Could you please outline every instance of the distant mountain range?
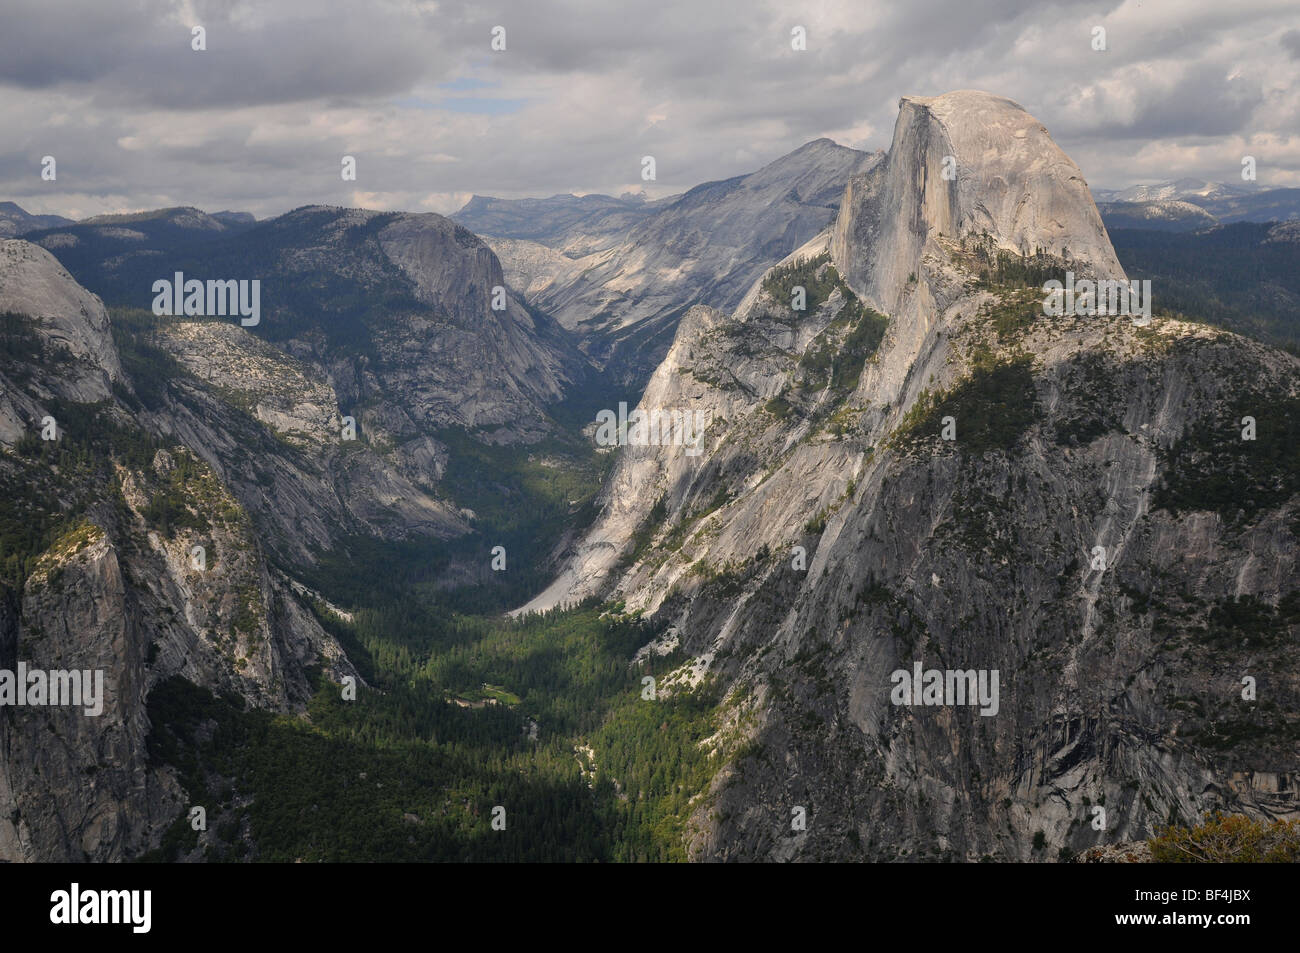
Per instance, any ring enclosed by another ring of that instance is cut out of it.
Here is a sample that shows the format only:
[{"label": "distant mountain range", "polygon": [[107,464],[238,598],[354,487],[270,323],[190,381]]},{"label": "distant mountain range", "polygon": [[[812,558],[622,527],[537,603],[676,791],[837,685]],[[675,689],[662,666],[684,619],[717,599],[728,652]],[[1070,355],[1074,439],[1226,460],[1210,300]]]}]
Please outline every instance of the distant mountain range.
[{"label": "distant mountain range", "polygon": [[1144,185],[1134,185],[1122,190],[1092,189],[1093,198],[1099,202],[1135,202],[1200,199],[1209,201],[1229,196],[1239,196],[1255,194],[1263,190],[1246,186],[1237,186],[1190,178],[1182,178],[1174,181]]},{"label": "distant mountain range", "polygon": [[0,237],[14,237],[36,231],[78,224],[95,225],[120,225],[147,222],[152,230],[160,220],[188,228],[209,228],[214,231],[220,231],[219,226],[249,226],[257,221],[249,212],[223,211],[210,214],[191,208],[174,208],[144,211],[133,213],[100,215],[78,221],[57,215],[33,215],[12,201],[0,202]]},{"label": "distant mountain range", "polygon": [[1300,217],[1300,188],[1270,189],[1184,178],[1170,182],[1133,186],[1123,190],[1093,189],[1093,195],[1108,229],[1138,228],[1165,231],[1200,231],[1217,225],[1244,222],[1282,221]]},{"label": "distant mountain range", "polygon": [[[573,259],[612,247],[636,225],[681,202],[687,196],[750,179],[747,175],[704,185],[684,194],[648,201],[643,193],[625,193],[618,197],[600,194],[559,194],[544,198],[505,199],[477,194],[450,218],[475,233],[490,239],[509,238],[536,242],[559,251]],[[1300,188],[1263,188],[1183,178],[1167,182],[1132,186],[1121,190],[1094,189],[1090,190],[1108,226],[1187,230],[1241,221],[1262,222],[1300,218]],[[0,237],[13,237],[40,230],[72,225],[120,225],[164,221],[201,229],[203,218],[236,229],[257,223],[252,213],[226,210],[210,213],[191,208],[174,208],[95,216],[78,221],[57,215],[31,214],[13,201],[0,202]],[[852,152],[828,140],[817,140],[772,163],[767,169],[784,172],[793,160],[828,148]]]}]

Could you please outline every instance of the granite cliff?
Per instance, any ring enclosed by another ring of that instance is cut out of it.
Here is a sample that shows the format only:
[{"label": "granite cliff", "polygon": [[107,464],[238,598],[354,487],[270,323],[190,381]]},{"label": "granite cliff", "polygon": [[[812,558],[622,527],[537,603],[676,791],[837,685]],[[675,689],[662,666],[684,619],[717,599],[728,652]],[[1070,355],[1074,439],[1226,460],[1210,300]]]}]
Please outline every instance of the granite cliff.
[{"label": "granite cliff", "polygon": [[[1147,836],[1156,824],[1220,807],[1262,816],[1297,814],[1298,577],[1295,425],[1300,368],[1295,357],[1220,330],[1158,316],[1148,325],[1123,315],[1045,315],[1043,282],[1062,276],[1124,279],[1083,178],[1036,120],[1013,102],[980,92],[903,99],[889,155],[848,184],[834,223],[754,284],[734,314],[699,306],[688,313],[641,400],[642,410],[692,407],[710,420],[699,456],[668,444],[623,449],[592,530],[572,548],[560,578],[524,610],[542,609],[598,595],[672,624],[670,644],[690,657],[670,685],[714,684],[721,697],[728,760],[694,810],[690,846],[696,859],[1055,859],[1098,844]],[[892,674],[924,668],[1000,673],[1000,706],[991,716],[966,706],[897,704]],[[791,829],[795,808],[807,809],[807,830]]]}]

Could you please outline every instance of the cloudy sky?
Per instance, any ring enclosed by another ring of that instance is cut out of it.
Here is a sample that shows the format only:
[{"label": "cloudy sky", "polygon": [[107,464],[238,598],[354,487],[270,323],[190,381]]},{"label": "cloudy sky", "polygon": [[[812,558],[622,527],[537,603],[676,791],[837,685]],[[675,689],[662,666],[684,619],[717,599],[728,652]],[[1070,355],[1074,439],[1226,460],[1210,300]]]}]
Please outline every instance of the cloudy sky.
[{"label": "cloudy sky", "polygon": [[[176,205],[248,210],[263,218],[310,202],[450,213],[476,193],[509,197],[644,189],[655,197],[752,170],[820,135],[863,150],[888,147],[900,96],[978,87],[1015,99],[1043,122],[1096,188],[1113,188],[1180,177],[1239,182],[1242,155],[1256,156],[1260,185],[1300,187],[1300,4],[1295,0],[1046,0],[909,0],[888,3],[863,0],[348,0],[0,0],[0,196],[33,211],[77,216]],[[656,157],[657,181],[641,182],[641,156]],[[41,181],[41,158],[57,159],[57,181]],[[356,157],[357,181],[341,180],[343,155]],[[190,49],[195,25],[206,30],[206,51]],[[807,50],[792,50],[791,30],[805,28]],[[1105,28],[1107,51],[1092,50],[1095,27]],[[505,51],[491,49],[496,26],[505,28]]]}]

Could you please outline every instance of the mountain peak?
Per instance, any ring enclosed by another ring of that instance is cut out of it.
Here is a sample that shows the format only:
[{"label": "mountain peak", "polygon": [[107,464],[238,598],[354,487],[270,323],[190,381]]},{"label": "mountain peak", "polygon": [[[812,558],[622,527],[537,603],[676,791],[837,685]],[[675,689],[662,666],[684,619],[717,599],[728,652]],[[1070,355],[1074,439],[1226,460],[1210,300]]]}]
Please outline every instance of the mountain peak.
[{"label": "mountain peak", "polygon": [[71,224],[72,220],[58,215],[36,215],[30,213],[12,201],[0,202],[0,238],[15,236],[45,228],[57,227],[67,224]]},{"label": "mountain peak", "polygon": [[906,95],[900,98],[900,110],[909,105],[929,109],[937,114],[951,115],[954,111],[981,110],[1012,110],[1028,114],[1021,105],[1009,99],[986,91],[973,89],[961,89],[930,97],[911,95]]},{"label": "mountain peak", "polygon": [[807,152],[818,151],[823,151],[829,149],[844,149],[848,148],[827,137],[819,137],[805,143],[793,151],[790,155],[795,155]]},{"label": "mountain peak", "polygon": [[895,311],[929,244],[939,238],[988,234],[998,247],[1026,255],[1037,249],[1080,263],[1076,271],[1121,278],[1123,274],[1080,169],[1053,141],[1044,126],[1015,102],[978,90],[961,90],[933,97],[903,96],[891,146],[885,159],[868,174],[851,181],[832,235],[831,253],[850,283],[886,314]]}]

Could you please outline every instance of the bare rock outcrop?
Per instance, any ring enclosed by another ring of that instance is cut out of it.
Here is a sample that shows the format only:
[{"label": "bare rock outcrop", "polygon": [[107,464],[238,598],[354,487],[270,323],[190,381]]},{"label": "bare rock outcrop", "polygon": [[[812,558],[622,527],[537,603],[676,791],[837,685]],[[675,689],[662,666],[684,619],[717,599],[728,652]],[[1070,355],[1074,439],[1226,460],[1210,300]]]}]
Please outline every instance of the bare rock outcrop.
[{"label": "bare rock outcrop", "polygon": [[872,306],[890,315],[898,311],[905,291],[922,266],[922,258],[940,239],[989,234],[998,248],[1026,255],[1041,249],[1054,256],[1079,262],[1078,273],[1117,279],[1125,278],[1080,170],[1051,139],[1044,126],[1011,100],[978,91],[957,91],[933,98],[903,97],[888,158],[865,176],[855,177],[849,185],[832,233],[831,256],[841,272]]},{"label": "bare rock outcrop", "polygon": [[107,312],[99,298],[82,288],[49,251],[17,238],[0,241],[0,312],[28,316],[35,332],[47,346],[68,356],[56,385],[58,393],[72,400],[92,401],[107,398],[112,382],[122,378],[122,367],[112,339]]}]

